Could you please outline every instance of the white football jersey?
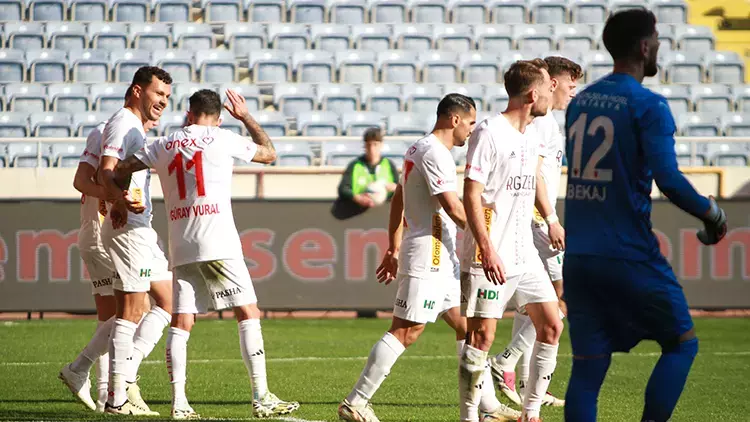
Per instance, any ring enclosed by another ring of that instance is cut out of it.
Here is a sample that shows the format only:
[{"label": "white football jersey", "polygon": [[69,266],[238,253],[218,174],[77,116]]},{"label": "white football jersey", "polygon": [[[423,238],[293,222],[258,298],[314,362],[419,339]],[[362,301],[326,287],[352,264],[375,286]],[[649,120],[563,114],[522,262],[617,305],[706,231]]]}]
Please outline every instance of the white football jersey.
[{"label": "white football jersey", "polygon": [[442,192],[456,191],[456,164],[450,152],[434,135],[430,134],[413,144],[405,155],[404,169],[400,183],[402,187],[405,225],[399,260],[399,273],[422,278],[438,274],[458,278],[458,260],[456,254],[456,243],[457,227],[444,210],[436,196]]},{"label": "white football jersey", "polygon": [[[538,134],[533,126],[527,126],[525,132],[521,133],[511,125],[502,113],[488,119],[477,126],[469,141],[465,178],[484,184],[484,190],[481,196],[483,211],[484,223],[488,229],[491,243],[497,252],[504,265],[506,276],[512,276],[536,270],[542,265],[533,243],[531,221],[533,215],[536,185],[536,173],[540,148]],[[470,230],[465,230],[461,252],[461,264],[463,271],[482,272],[480,253]]]},{"label": "white football jersey", "polygon": [[565,139],[555,118],[550,110],[545,116],[538,117],[533,120],[532,124],[540,135],[541,143],[539,154],[543,158],[541,170],[541,174],[547,187],[548,198],[552,207],[555,208],[558,197],[560,185],[563,153]]},{"label": "white football jersey", "polygon": [[[101,156],[108,156],[123,160],[139,151],[145,145],[146,137],[142,121],[127,108],[122,108],[108,120],[103,133]],[[128,190],[132,199],[137,200],[144,204],[146,208],[144,212],[140,214],[128,213],[128,225],[135,227],[151,227],[152,207],[150,193],[150,170],[146,169],[132,174],[131,180]]]},{"label": "white football jersey", "polygon": [[[80,222],[81,224],[79,232],[78,243],[80,249],[97,250],[104,250],[101,241],[101,226],[103,217],[100,211],[100,199],[81,195]],[[102,140],[102,134],[107,121],[103,121],[96,126],[89,134],[86,141],[86,146],[80,157],[79,162],[91,165],[94,169],[98,168],[100,159]]]},{"label": "white football jersey", "polygon": [[158,173],[165,199],[168,223],[170,261],[173,267],[190,263],[224,259],[243,259],[241,243],[234,221],[231,205],[231,190],[234,158],[250,163],[257,152],[257,145],[231,131],[217,127],[192,125],[158,139],[137,153],[136,157]]}]

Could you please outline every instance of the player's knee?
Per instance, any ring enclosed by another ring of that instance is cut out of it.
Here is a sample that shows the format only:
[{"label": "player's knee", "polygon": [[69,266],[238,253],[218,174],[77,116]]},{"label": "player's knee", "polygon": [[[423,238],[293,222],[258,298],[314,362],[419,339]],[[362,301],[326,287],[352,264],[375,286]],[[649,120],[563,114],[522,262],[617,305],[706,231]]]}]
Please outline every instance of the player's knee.
[{"label": "player's knee", "polygon": [[396,337],[403,346],[408,348],[411,345],[415,343],[422,333],[424,329],[424,324],[418,324],[407,327],[403,327],[397,328],[392,327],[389,331],[394,337]]},{"label": "player's knee", "polygon": [[553,344],[557,344],[562,334],[563,328],[563,322],[559,319],[555,319],[544,324],[537,332],[537,340],[543,343]]},{"label": "player's knee", "polygon": [[467,336],[469,345],[470,343],[472,346],[483,350],[489,350],[494,342],[495,333],[491,331],[487,330],[480,330],[468,334]]},{"label": "player's knee", "polygon": [[191,314],[173,314],[172,319],[171,326],[182,330],[190,332],[195,324],[195,315]]}]

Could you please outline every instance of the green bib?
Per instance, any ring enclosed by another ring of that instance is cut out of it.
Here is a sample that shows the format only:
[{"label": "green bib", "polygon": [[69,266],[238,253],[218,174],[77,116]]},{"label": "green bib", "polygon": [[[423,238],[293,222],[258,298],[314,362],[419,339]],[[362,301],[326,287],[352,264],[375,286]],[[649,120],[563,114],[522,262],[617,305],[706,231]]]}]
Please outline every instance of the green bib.
[{"label": "green bib", "polygon": [[393,173],[390,161],[386,159],[382,159],[380,163],[376,166],[374,174],[370,172],[367,165],[362,161],[357,161],[353,167],[352,176],[352,191],[354,195],[358,195],[364,193],[371,182],[382,181],[386,183],[391,183],[395,182]]}]

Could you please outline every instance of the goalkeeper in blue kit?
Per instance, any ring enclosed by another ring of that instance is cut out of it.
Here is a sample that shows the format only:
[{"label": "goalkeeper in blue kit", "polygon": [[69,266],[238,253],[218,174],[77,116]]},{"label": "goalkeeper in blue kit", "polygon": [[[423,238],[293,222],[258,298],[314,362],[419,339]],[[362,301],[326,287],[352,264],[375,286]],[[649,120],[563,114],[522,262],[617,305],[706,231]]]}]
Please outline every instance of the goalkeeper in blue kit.
[{"label": "goalkeeper in blue kit", "polygon": [[614,14],[607,20],[602,41],[614,60],[614,71],[579,93],[569,106],[566,117],[566,151],[569,163],[565,207],[566,247],[563,270],[564,296],[568,306],[570,333],[574,357],[571,377],[566,396],[565,420],[571,422],[595,422],[599,392],[614,352],[627,352],[642,340],[655,340],[661,347],[661,355],[648,382],[641,422],[663,422],[669,420],[681,394],[693,361],[698,351],[698,343],[684,293],[670,265],[662,255],[650,221],[652,181],[679,208],[701,220],[705,226],[697,235],[706,246],[718,243],[726,233],[726,217],[713,198],[700,196],[678,169],[675,152],[675,123],[665,98],[642,86],[642,78],[656,75],[659,43],[655,16],[646,9],[632,9]]}]

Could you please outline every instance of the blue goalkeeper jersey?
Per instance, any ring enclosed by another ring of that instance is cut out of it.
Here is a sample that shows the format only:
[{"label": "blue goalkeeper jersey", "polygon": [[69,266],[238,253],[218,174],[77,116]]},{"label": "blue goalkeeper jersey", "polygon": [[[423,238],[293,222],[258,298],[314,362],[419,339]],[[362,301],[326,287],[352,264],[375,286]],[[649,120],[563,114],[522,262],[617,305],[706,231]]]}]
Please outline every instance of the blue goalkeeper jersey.
[{"label": "blue goalkeeper jersey", "polygon": [[702,217],[709,208],[708,199],[698,194],[679,170],[676,159],[674,135],[676,129],[673,117],[665,98],[649,90],[630,75],[613,73],[597,81],[578,94],[569,106],[566,115],[566,149],[568,168],[565,207],[566,253],[599,256],[632,260],[647,260],[659,256],[659,244],[653,232],[650,217],[652,184],[654,180],[661,191],[676,205],[696,217]]}]

